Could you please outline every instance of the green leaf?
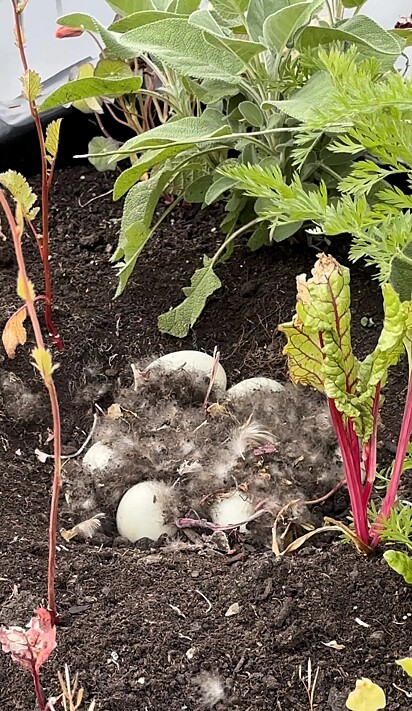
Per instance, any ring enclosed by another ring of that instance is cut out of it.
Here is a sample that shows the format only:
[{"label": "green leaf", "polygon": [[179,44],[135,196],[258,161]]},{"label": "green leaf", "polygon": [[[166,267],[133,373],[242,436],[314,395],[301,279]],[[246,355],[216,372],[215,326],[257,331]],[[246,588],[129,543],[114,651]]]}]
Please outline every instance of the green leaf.
[{"label": "green leaf", "polygon": [[279,101],[266,101],[261,105],[264,110],[274,106],[285,114],[302,122],[309,121],[312,115],[316,115],[321,110],[323,106],[327,106],[334,88],[330,75],[325,72],[321,71],[310,77],[304,86],[292,95],[290,99]]},{"label": "green leaf", "polygon": [[147,25],[160,20],[165,20],[177,17],[184,17],[171,12],[166,12],[151,10],[153,11],[141,11],[133,13],[113,22],[108,29],[114,32],[124,33],[142,26]]},{"label": "green leaf", "polygon": [[266,19],[271,15],[289,6],[301,1],[302,0],[250,0],[247,11],[246,22],[249,33],[253,40],[260,41],[263,37],[263,26]]},{"label": "green leaf", "polygon": [[57,24],[67,27],[80,28],[87,31],[99,34],[104,42],[107,49],[113,56],[125,60],[130,59],[134,59],[136,55],[133,51],[127,50],[118,42],[119,35],[108,30],[92,16],[82,13],[74,13],[57,18]]},{"label": "green leaf", "polygon": [[154,174],[150,179],[138,183],[131,188],[126,197],[123,212],[118,246],[116,252],[112,257],[112,261],[117,261],[124,256],[128,241],[128,229],[137,223],[143,223],[149,228],[158,202],[168,182],[172,176],[172,171],[165,169]]},{"label": "green leaf", "polygon": [[399,551],[389,550],[384,552],[384,558],[390,567],[396,572],[402,576],[407,584],[412,584],[412,558],[406,554]]},{"label": "green leaf", "polygon": [[185,150],[180,146],[176,146],[172,145],[162,149],[145,152],[132,166],[122,172],[115,182],[113,194],[113,198],[115,201],[122,197],[139,179],[153,167],[178,154]]},{"label": "green leaf", "polygon": [[263,36],[266,43],[270,49],[274,49],[277,53],[282,52],[285,47],[292,41],[297,31],[309,23],[312,17],[323,4],[323,0],[314,0],[307,2],[301,2],[285,7],[266,18],[263,27]]},{"label": "green leaf", "polygon": [[407,658],[400,659],[395,661],[395,663],[401,667],[406,673],[409,677],[412,677],[412,656]]},{"label": "green leaf", "polygon": [[270,236],[271,242],[280,242],[288,239],[301,229],[304,222],[300,221],[298,222],[293,222],[286,224],[278,225],[270,232]]},{"label": "green leaf", "polygon": [[15,171],[9,170],[0,174],[0,185],[1,185],[8,190],[15,201],[21,208],[23,215],[27,220],[32,221],[36,216],[40,208],[35,206],[37,199],[37,197],[31,188],[25,177]]},{"label": "green leaf", "polygon": [[250,126],[259,128],[264,125],[264,116],[261,110],[257,105],[250,101],[244,101],[239,103],[238,108],[242,115],[246,120]]},{"label": "green leaf", "polygon": [[364,47],[376,54],[390,55],[394,62],[402,50],[397,39],[368,17],[361,15],[357,15],[341,23],[338,27],[320,26],[312,26],[305,28],[299,36],[297,44],[300,51],[304,51],[310,48],[313,48],[323,44],[330,44],[334,42],[347,42]]},{"label": "green leaf", "polygon": [[[109,160],[113,151],[117,150],[120,144],[113,139],[102,136],[97,136],[90,141],[88,145],[89,161],[100,173],[109,170],[116,170],[116,164]],[[110,154],[107,157],[101,156],[106,152]],[[99,157],[94,157],[94,154],[99,154]]]},{"label": "green leaf", "polygon": [[184,147],[188,147],[193,144],[202,139],[219,135],[225,135],[223,129],[230,133],[229,127],[224,125],[225,120],[223,115],[215,109],[206,109],[200,117],[188,117],[173,121],[169,121],[127,141],[123,146],[121,150],[121,155],[128,155],[136,153],[143,147],[163,147],[168,144],[180,144]]},{"label": "green leaf", "polygon": [[212,183],[213,179],[213,174],[208,174],[199,177],[192,182],[186,189],[184,193],[185,200],[189,203],[198,204],[202,204],[209,189]]},{"label": "green leaf", "polygon": [[189,330],[198,319],[204,308],[208,297],[221,287],[221,282],[213,270],[213,261],[205,256],[203,262],[203,267],[195,272],[191,280],[191,286],[183,289],[186,298],[182,303],[168,312],[161,315],[158,320],[159,330],[163,333],[167,333],[179,338],[183,338],[187,335]]},{"label": "green leaf", "polygon": [[267,222],[263,222],[258,225],[252,234],[247,243],[248,248],[252,251],[256,251],[264,246],[270,246],[271,243],[269,235],[269,230]]},{"label": "green leaf", "polygon": [[81,79],[71,81],[52,92],[40,106],[39,111],[45,111],[63,105],[72,103],[81,100],[100,97],[115,97],[130,93],[136,93],[140,90],[142,83],[141,77],[123,78],[120,79],[110,78],[88,77]]},{"label": "green leaf", "polygon": [[50,122],[46,127],[45,144],[45,148],[47,156],[47,161],[51,164],[53,163],[57,155],[59,144],[60,132],[62,120],[63,119],[59,118]]},{"label": "green leaf", "polygon": [[187,19],[177,18],[162,20],[130,31],[120,36],[118,42],[127,51],[136,56],[146,53],[153,55],[183,76],[189,76],[197,78],[216,78],[231,82],[238,82],[238,75],[244,70],[244,63],[223,47],[216,48],[206,41],[202,30],[188,23]]},{"label": "green leaf", "polygon": [[134,75],[132,70],[128,63],[117,59],[101,59],[97,64],[94,71],[94,76],[101,78],[106,78],[133,77]]},{"label": "green leaf", "polygon": [[410,301],[412,300],[412,239],[401,251],[397,251],[393,257],[391,263],[389,279],[390,283],[399,296],[401,302]]},{"label": "green leaf", "polygon": [[205,79],[200,83],[186,77],[184,80],[185,85],[187,86],[189,91],[205,105],[213,104],[230,97],[235,96],[239,93],[239,87],[235,84],[230,84],[221,80],[216,79]]},{"label": "green leaf", "polygon": [[224,193],[232,188],[235,182],[231,179],[226,177],[218,177],[210,186],[205,195],[204,199],[205,205],[210,205],[220,198]]},{"label": "green leaf", "polygon": [[248,0],[213,0],[213,7],[220,17],[229,22],[232,23],[242,24],[244,16],[248,6]]},{"label": "green leaf", "polygon": [[29,103],[34,103],[41,93],[41,78],[39,74],[33,70],[28,69],[25,73],[21,79],[22,87],[22,91],[23,95]]},{"label": "green leaf", "polygon": [[207,42],[218,48],[222,47],[230,51],[240,59],[244,64],[248,64],[253,57],[257,54],[265,51],[265,46],[259,43],[241,39],[229,34],[222,29],[211,12],[204,10],[199,10],[191,15],[189,19],[189,23],[205,31],[204,36]]},{"label": "green leaf", "polygon": [[399,29],[397,28],[392,30],[389,32],[395,36],[395,37],[399,37],[403,42],[405,47],[409,47],[412,46],[412,33],[411,29]]},{"label": "green leaf", "polygon": [[367,0],[342,0],[342,5],[346,8],[360,8],[365,4]]},{"label": "green leaf", "polygon": [[139,10],[145,10],[143,11],[153,10],[154,6],[151,0],[106,0],[110,7],[117,13],[124,15],[129,15]]}]

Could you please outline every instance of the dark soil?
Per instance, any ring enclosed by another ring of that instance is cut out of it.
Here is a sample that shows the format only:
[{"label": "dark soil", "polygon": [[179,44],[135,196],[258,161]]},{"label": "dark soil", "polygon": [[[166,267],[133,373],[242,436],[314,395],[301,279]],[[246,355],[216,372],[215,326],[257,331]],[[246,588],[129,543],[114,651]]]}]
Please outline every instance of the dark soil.
[{"label": "dark soil", "polygon": [[[102,539],[98,545],[59,541],[57,595],[61,619],[57,650],[43,670],[46,692],[57,695],[56,671],[67,663],[80,673],[86,699],[96,698],[98,711],[195,710],[202,706],[202,674],[213,674],[224,685],[217,709],[301,711],[310,707],[298,668],[305,674],[309,660],[319,672],[314,698],[314,709],[344,711],[346,695],[360,676],[368,676],[386,688],[389,711],[411,708],[408,683],[393,660],[412,654],[410,590],[378,557],[366,560],[341,543],[308,547],[286,559],[275,559],[269,551],[257,554],[252,545],[239,546],[239,555],[230,557],[208,548],[186,546],[183,550],[125,548],[119,540]],[[120,383],[131,383],[130,362],[184,347],[213,351],[216,345],[231,383],[254,374],[285,378],[283,340],[275,327],[294,313],[295,275],[311,269],[317,253],[303,242],[252,253],[240,245],[230,260],[218,269],[224,287],[214,296],[188,338],[180,342],[157,332],[157,316],[178,302],[204,252],[211,254],[222,239],[218,229],[220,209],[199,212],[191,208],[178,210],[148,246],[122,299],[112,301],[117,276],[107,260],[115,248],[122,207],[107,195],[113,180],[86,168],[76,168],[57,174],[51,213],[53,242],[52,262],[55,290],[55,318],[65,343],[56,379],[61,405],[65,452],[72,451],[83,442],[91,426],[95,403],[107,407]],[[30,348],[24,348],[12,362],[0,357],[1,374],[14,373],[39,398],[28,402],[23,391],[0,400],[0,502],[0,622],[23,624],[46,595],[47,527],[51,469],[36,460],[34,448],[46,449],[50,423],[41,387],[30,364]],[[359,357],[365,356],[377,339],[382,313],[378,287],[361,264],[352,268],[353,338]],[[30,679],[3,654],[0,658],[0,711],[29,711],[34,705]],[[397,436],[406,383],[404,367],[392,373],[380,436],[380,456],[386,462]],[[14,258],[8,241],[0,245],[0,311],[3,324],[17,306]],[[35,251],[27,244],[26,254],[31,278],[39,286],[42,278]],[[345,261],[346,244],[338,241],[330,249]],[[240,612],[229,618],[224,613],[236,601]],[[362,317],[370,318],[371,327],[361,326]],[[342,648],[324,646],[335,640]]]}]

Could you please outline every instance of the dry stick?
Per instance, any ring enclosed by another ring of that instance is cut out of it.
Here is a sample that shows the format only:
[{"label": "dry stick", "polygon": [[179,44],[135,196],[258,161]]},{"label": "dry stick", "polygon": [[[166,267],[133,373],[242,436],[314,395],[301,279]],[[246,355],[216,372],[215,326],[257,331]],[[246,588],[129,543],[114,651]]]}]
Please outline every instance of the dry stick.
[{"label": "dry stick", "polygon": [[[53,378],[43,380],[48,391],[52,413],[53,427],[54,471],[50,512],[49,535],[48,582],[48,608],[51,614],[52,624],[57,624],[57,615],[55,599],[55,571],[57,524],[58,502],[61,485],[61,424],[58,400]],[[18,267],[24,293],[27,309],[32,325],[37,346],[44,350],[44,342],[32,295],[29,286],[24,257],[21,245],[22,230],[18,226],[3,192],[0,189],[0,202],[11,230]]]},{"label": "dry stick", "polygon": [[[40,117],[35,101],[28,101],[31,115],[35,124],[37,134],[40,148],[41,162],[42,188],[41,194],[42,206],[42,237],[41,241],[42,249],[41,253],[44,272],[45,290],[45,317],[46,325],[53,342],[59,350],[63,350],[63,343],[54,325],[52,315],[52,289],[49,259],[49,207],[48,203],[51,178],[53,174],[54,166],[52,168],[49,177],[47,169],[47,161],[44,137]],[[11,0],[14,15],[15,27],[16,41],[19,51],[24,73],[28,72],[29,68],[24,47],[25,44],[21,26],[20,18],[21,10],[19,10],[17,0]]]}]

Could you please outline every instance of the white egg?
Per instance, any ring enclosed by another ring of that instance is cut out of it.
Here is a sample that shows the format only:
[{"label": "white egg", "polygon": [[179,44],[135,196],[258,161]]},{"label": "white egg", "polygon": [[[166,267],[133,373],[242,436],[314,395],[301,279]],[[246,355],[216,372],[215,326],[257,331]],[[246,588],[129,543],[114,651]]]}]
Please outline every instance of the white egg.
[{"label": "white egg", "polygon": [[254,377],[242,381],[233,386],[227,391],[226,396],[236,398],[252,394],[254,392],[261,390],[265,390],[269,392],[276,393],[282,392],[285,387],[276,380],[264,377]]},{"label": "white egg", "polygon": [[112,449],[106,445],[101,442],[96,442],[87,452],[83,458],[83,464],[92,470],[101,470],[105,468],[108,464],[114,453]]},{"label": "white egg", "polygon": [[[203,352],[192,350],[185,350],[164,355],[151,363],[147,369],[157,368],[161,368],[167,371],[171,371],[181,369],[191,372],[197,373],[207,377],[211,374],[214,361],[213,357]],[[220,390],[226,390],[227,378],[224,369],[219,363],[215,384]]]},{"label": "white egg", "polygon": [[164,534],[173,535],[176,530],[175,526],[164,523],[163,504],[171,488],[162,482],[152,481],[145,481],[137,484],[130,488],[123,496],[118,507],[116,517],[117,528],[120,535],[133,542],[143,538],[148,538],[154,541]]},{"label": "white egg", "polygon": [[[250,517],[254,511],[251,501],[246,495],[237,491],[229,497],[224,497],[220,499],[213,505],[211,513],[213,522],[222,525],[235,525],[244,521]],[[246,523],[238,529],[242,532],[247,532]]]}]

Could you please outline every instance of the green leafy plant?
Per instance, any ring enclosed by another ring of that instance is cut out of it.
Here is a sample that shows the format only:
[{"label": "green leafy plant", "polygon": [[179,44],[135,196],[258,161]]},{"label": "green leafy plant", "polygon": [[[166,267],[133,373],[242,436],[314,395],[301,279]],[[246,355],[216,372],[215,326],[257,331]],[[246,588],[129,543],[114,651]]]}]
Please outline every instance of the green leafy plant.
[{"label": "green leafy plant", "polygon": [[[412,429],[412,363],[411,359],[412,317],[412,301],[402,301],[392,286],[387,283],[382,285],[384,308],[384,321],[376,349],[362,361],[358,360],[352,350],[350,331],[351,324],[349,271],[330,256],[320,255],[308,280],[304,274],[297,277],[297,298],[296,313],[291,322],[278,326],[288,339],[285,349],[291,379],[296,383],[312,386],[326,396],[341,451],[352,510],[355,532],[360,546],[367,552],[377,545],[382,534],[382,522],[387,520],[394,505]],[[409,357],[410,371],[408,390],[392,476],[379,514],[371,524],[368,517],[368,510],[376,474],[377,452],[377,432],[382,390],[386,383],[390,367],[398,362],[405,349]]]},{"label": "green leafy plant", "polygon": [[[221,226],[228,238],[212,258],[206,257],[185,292],[185,301],[159,318],[159,329],[182,338],[199,316],[208,298],[220,285],[214,266],[229,255],[237,238],[248,232],[251,249],[292,236],[303,225],[300,219],[286,224],[269,224],[264,202],[248,198],[234,176],[219,173],[222,166],[260,165],[273,168],[289,179],[292,172],[292,137],[302,116],[283,111],[283,106],[294,99],[296,90],[306,95],[306,104],[321,103],[330,82],[325,71],[321,72],[313,59],[317,47],[335,42],[355,44],[364,55],[373,56],[380,67],[391,67],[402,50],[403,40],[385,31],[368,18],[358,14],[348,20],[342,20],[343,5],[326,3],[321,0],[278,0],[268,3],[264,0],[215,0],[209,10],[197,10],[198,4],[187,0],[148,0],[143,5],[119,0],[114,4],[121,17],[107,29],[90,16],[78,13],[59,18],[60,25],[96,34],[104,44],[105,60],[127,63],[142,58],[162,82],[158,89],[140,92],[168,108],[167,120],[127,141],[120,149],[113,148],[91,156],[94,161],[101,159],[110,166],[127,157],[133,164],[116,179],[113,199],[126,197],[118,247],[113,257],[118,269],[119,281],[117,295],[121,295],[145,245],[169,209],[153,224],[154,214],[161,196],[171,191],[175,196],[173,205],[182,200],[208,205],[224,199],[226,214]],[[323,175],[333,192],[342,175],[346,174],[351,158],[334,156],[324,151],[328,138],[314,146],[301,172],[303,184],[317,183]],[[49,108],[62,102],[62,90],[58,91],[42,105]],[[328,23],[317,19],[325,7],[330,9]]]},{"label": "green leafy plant", "polygon": [[[286,227],[299,219],[307,226],[309,233],[331,237],[348,233],[352,235],[351,260],[364,258],[367,264],[374,266],[381,282],[390,282],[402,300],[410,300],[412,287],[411,255],[412,201],[410,194],[412,175],[412,127],[409,118],[412,107],[412,80],[392,71],[382,74],[375,60],[360,61],[355,48],[345,54],[336,49],[328,52],[319,51],[319,68],[328,77],[329,85],[322,102],[311,105],[307,97],[298,94],[293,101],[283,102],[283,111],[302,115],[302,126],[295,138],[296,144],[293,153],[296,170],[289,183],[278,169],[251,165],[221,168],[224,177],[236,178],[239,189],[264,201],[263,215],[274,224]],[[331,194],[325,181],[309,188],[303,184],[299,171],[313,148],[325,135],[332,138],[325,151],[336,156],[349,155],[354,159],[351,169],[337,184],[339,199]],[[404,181],[406,190],[389,182],[397,178]]]}]

